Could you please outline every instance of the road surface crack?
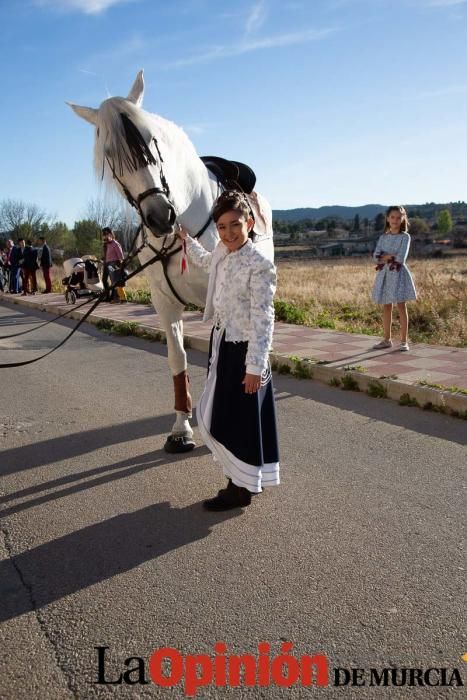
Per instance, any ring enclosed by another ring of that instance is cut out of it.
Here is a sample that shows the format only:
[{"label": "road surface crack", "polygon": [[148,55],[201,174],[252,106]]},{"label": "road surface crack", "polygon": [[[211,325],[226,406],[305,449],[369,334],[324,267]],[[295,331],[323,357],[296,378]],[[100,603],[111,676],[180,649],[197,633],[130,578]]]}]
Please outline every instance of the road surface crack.
[{"label": "road surface crack", "polygon": [[26,593],[30,603],[31,611],[35,614],[39,628],[50,646],[57,666],[64,678],[67,686],[72,696],[79,700],[79,695],[72,676],[63,665],[57,645],[53,638],[49,633],[44,616],[39,611],[32,587],[25,579],[23,573],[18,565],[16,558],[13,552],[13,547],[9,531],[3,525],[0,530],[3,536],[4,547],[8,555],[9,560],[15,571],[23,588]]}]

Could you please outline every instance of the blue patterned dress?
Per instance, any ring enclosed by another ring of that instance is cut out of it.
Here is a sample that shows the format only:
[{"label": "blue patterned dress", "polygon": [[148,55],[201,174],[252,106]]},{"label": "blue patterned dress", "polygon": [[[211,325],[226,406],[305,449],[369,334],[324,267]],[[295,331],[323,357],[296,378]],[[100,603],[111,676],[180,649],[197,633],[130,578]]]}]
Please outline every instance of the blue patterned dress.
[{"label": "blue patterned dress", "polygon": [[406,232],[397,234],[386,233],[381,235],[378,241],[373,257],[376,262],[380,262],[380,255],[388,254],[394,257],[393,262],[385,264],[377,273],[372,292],[372,298],[375,303],[381,304],[399,303],[417,299],[417,295],[411,273],[405,263],[410,245],[410,235]]}]

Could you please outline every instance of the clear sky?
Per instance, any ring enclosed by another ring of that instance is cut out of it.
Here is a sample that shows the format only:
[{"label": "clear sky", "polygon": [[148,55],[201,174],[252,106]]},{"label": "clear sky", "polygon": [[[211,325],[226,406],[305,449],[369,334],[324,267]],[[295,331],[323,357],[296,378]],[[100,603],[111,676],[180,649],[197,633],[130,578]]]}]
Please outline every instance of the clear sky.
[{"label": "clear sky", "polygon": [[144,68],[146,85],[144,108],[167,117],[185,128],[200,154],[221,155],[249,163],[258,175],[258,187],[276,209],[333,204],[343,205],[441,202],[467,199],[467,0],[182,0],[0,0],[0,56],[2,68],[0,123],[0,200],[11,198],[37,203],[72,225],[99,191],[92,169],[93,127],[73,115],[65,100],[96,108],[107,96],[126,95],[139,69]]}]

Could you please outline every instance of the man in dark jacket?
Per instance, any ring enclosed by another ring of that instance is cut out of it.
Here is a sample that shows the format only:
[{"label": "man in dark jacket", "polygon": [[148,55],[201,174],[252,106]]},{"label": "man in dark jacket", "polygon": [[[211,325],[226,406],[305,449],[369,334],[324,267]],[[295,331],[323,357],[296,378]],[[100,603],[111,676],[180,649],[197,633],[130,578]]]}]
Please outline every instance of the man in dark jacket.
[{"label": "man in dark jacket", "polygon": [[[9,288],[9,292],[13,294],[20,293],[21,289],[20,273],[21,265],[22,252],[24,249],[24,239],[19,239],[16,245],[9,245],[8,263],[10,272]],[[12,240],[7,243],[12,244]]]},{"label": "man in dark jacket", "polygon": [[45,291],[42,293],[50,293],[52,290],[52,286],[50,274],[50,270],[52,266],[52,262],[51,253],[50,249],[46,241],[45,237],[39,237],[39,253],[40,265],[44,279],[45,285]]},{"label": "man in dark jacket", "polygon": [[35,294],[37,290],[37,284],[36,271],[38,267],[37,259],[38,253],[37,249],[33,247],[31,241],[27,239],[23,254],[23,261],[22,265],[23,277],[23,295],[31,294]]}]

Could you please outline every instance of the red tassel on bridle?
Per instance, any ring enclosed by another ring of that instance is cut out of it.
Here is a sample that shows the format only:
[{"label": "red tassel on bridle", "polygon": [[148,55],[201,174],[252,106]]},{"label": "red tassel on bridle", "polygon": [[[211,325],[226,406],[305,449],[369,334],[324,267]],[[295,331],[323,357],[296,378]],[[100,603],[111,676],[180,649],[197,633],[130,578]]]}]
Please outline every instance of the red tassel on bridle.
[{"label": "red tassel on bridle", "polygon": [[181,274],[182,274],[186,271],[188,271],[188,261],[186,249],[186,240],[182,240],[182,245],[181,266]]}]

